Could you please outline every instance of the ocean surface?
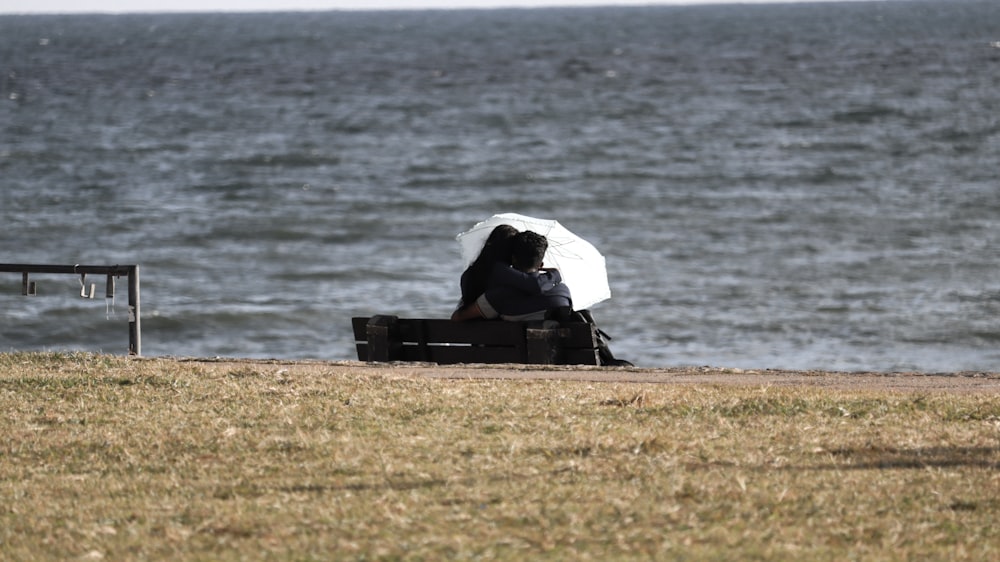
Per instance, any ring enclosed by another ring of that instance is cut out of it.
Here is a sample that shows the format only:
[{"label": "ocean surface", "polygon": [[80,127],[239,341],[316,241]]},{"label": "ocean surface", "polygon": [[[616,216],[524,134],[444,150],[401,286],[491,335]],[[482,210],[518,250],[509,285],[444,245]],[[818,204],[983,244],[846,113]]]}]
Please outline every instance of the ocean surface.
[{"label": "ocean surface", "polygon": [[[24,16],[0,16],[0,263],[140,265],[143,355],[343,360],[356,358],[349,318],[379,313],[447,318],[456,302],[462,263],[454,236],[493,214],[508,211],[557,220],[598,247],[607,258],[613,297],[591,309],[619,355],[645,367],[700,365],[740,368],[951,371],[1000,369],[1000,2],[942,0],[850,3],[456,11]],[[81,298],[79,277],[34,274],[38,296],[21,296],[21,275],[0,272],[0,350],[128,351],[127,302],[124,280],[110,300],[99,277],[95,299]]]}]

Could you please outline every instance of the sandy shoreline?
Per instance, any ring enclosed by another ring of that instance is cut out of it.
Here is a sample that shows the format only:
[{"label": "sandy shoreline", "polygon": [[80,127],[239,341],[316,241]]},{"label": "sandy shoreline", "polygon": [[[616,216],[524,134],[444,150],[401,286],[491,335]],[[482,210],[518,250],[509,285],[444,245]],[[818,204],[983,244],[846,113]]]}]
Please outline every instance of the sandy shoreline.
[{"label": "sandy shoreline", "polygon": [[554,380],[613,383],[639,383],[691,385],[768,386],[808,386],[824,388],[916,392],[959,392],[1000,393],[1000,372],[917,373],[913,372],[898,372],[894,373],[774,370],[751,370],[705,367],[658,368],[608,368],[577,366],[498,365],[441,365],[421,363],[367,363],[358,361],[278,360],[221,358],[143,358],[149,361],[172,361],[201,364],[208,371],[250,367],[263,372],[280,370],[288,374],[314,374],[335,371],[364,372],[445,379]]}]

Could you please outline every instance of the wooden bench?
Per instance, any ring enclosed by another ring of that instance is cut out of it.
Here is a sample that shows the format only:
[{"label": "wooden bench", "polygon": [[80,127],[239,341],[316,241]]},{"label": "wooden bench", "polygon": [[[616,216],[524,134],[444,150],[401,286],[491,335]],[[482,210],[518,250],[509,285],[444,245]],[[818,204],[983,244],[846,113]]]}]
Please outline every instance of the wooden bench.
[{"label": "wooden bench", "polygon": [[378,315],[370,317],[353,317],[352,321],[359,361],[416,361],[443,364],[470,363],[574,364],[585,365],[599,365],[597,327],[587,323],[483,321],[459,322],[443,319],[400,318],[386,315]]}]

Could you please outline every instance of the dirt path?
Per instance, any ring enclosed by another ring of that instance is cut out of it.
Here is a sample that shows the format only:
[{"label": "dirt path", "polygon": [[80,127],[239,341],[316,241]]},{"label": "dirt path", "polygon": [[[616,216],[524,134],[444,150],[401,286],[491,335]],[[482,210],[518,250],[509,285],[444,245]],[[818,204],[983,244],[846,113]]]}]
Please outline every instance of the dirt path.
[{"label": "dirt path", "polygon": [[354,361],[335,362],[219,359],[173,359],[177,361],[204,363],[205,368],[214,370],[250,366],[261,371],[282,370],[290,374],[349,371],[449,379],[557,380],[626,383],[650,383],[684,385],[791,386],[809,386],[842,389],[865,389],[895,391],[958,392],[1000,393],[1000,373],[970,372],[942,373],[889,373],[722,369],[702,367],[652,369],[634,368],[607,368],[572,366],[490,365],[466,365],[440,366],[433,364],[410,363],[372,364]]}]

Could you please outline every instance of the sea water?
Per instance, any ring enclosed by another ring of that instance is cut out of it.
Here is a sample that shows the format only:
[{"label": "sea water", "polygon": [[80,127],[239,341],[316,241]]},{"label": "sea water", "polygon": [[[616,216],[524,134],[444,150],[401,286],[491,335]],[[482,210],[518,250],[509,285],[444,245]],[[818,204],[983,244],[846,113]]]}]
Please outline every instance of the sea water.
[{"label": "sea water", "polygon": [[[441,11],[25,16],[0,16],[0,263],[140,265],[142,346],[144,355],[344,360],[356,358],[349,318],[379,313],[446,318],[456,302],[462,264],[454,236],[495,213],[515,212],[557,220],[598,247],[607,258],[613,297],[591,309],[619,355],[645,367],[705,365],[753,368],[952,371],[1000,369],[1000,6],[992,0]],[[128,351],[126,284],[107,300],[101,278],[95,299],[83,298],[77,275],[33,275],[38,295],[21,296],[21,275],[0,272],[0,350]]]}]

